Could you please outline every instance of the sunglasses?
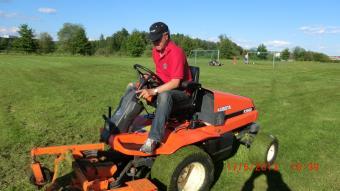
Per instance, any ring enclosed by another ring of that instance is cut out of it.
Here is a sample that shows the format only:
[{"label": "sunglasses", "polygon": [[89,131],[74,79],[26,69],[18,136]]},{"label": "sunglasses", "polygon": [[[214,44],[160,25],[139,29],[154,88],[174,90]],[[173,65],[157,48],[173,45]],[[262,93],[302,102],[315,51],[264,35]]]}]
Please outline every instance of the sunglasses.
[{"label": "sunglasses", "polygon": [[157,46],[155,45],[159,45],[159,44],[163,38],[164,36],[168,34],[168,32],[167,32],[163,33],[163,34],[161,38],[157,40],[152,42],[153,44],[153,45]]},{"label": "sunglasses", "polygon": [[160,41],[161,43],[162,38],[158,40],[152,42],[154,46],[155,45],[159,45]]}]

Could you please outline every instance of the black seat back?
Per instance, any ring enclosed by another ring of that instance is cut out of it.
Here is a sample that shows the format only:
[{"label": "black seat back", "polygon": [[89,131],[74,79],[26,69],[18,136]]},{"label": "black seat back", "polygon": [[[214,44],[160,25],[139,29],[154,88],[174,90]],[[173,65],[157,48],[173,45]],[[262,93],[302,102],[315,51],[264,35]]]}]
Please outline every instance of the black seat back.
[{"label": "black seat back", "polygon": [[199,83],[199,75],[200,71],[199,67],[193,66],[189,66],[190,68],[191,73],[192,77],[192,80],[195,82]]},{"label": "black seat back", "polygon": [[171,115],[174,116],[178,117],[191,118],[193,113],[196,112],[195,105],[196,97],[197,93],[201,87],[201,84],[199,84],[199,75],[200,71],[199,67],[191,66],[190,65],[190,70],[192,78],[192,81],[185,81],[181,82],[180,89],[183,90],[189,90],[187,91],[191,92],[190,99],[180,104],[177,104],[174,108]]}]

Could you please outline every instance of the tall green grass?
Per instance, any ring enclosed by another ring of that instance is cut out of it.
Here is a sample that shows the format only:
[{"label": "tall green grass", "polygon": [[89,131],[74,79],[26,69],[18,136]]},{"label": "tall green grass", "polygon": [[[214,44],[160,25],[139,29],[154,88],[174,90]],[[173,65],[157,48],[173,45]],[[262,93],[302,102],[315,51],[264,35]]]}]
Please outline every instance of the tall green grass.
[{"label": "tall green grass", "polygon": [[[262,173],[254,175],[252,171],[240,170],[233,170],[230,166],[247,164],[246,149],[242,146],[234,157],[226,161],[217,181],[212,190],[250,190],[253,184],[255,190],[264,190],[268,188],[275,188],[279,190],[288,187],[292,190],[340,190],[339,140],[340,112],[340,65],[332,63],[300,62],[277,62],[274,70],[270,62],[259,62],[254,65],[233,64],[228,60],[222,60],[223,67],[208,67],[208,60],[201,59],[198,63],[201,69],[200,80],[204,87],[233,93],[249,97],[253,99],[260,113],[258,122],[261,126],[261,131],[275,135],[279,140],[279,154],[277,160],[279,171],[274,173]],[[36,190],[28,182],[27,175],[29,171],[30,157],[30,149],[36,146],[42,146],[98,142],[99,132],[98,128],[102,126],[102,120],[101,115],[106,112],[106,105],[116,106],[128,82],[136,80],[136,75],[132,68],[133,63],[140,63],[154,69],[151,58],[89,57],[30,56],[10,55],[0,55],[0,190]],[[311,163],[318,164],[320,169],[310,171],[307,166]],[[298,163],[304,167],[300,172],[295,168]]]}]

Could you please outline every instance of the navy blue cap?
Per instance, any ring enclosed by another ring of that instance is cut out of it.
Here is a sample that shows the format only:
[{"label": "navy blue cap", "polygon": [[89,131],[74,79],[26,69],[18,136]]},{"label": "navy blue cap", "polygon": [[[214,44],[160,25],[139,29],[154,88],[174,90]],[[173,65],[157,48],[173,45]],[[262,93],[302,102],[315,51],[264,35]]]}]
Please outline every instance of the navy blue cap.
[{"label": "navy blue cap", "polygon": [[162,37],[163,33],[168,32],[169,32],[168,26],[164,23],[162,22],[157,22],[153,24],[152,24],[149,29],[149,37],[152,42],[154,42],[160,40]]}]

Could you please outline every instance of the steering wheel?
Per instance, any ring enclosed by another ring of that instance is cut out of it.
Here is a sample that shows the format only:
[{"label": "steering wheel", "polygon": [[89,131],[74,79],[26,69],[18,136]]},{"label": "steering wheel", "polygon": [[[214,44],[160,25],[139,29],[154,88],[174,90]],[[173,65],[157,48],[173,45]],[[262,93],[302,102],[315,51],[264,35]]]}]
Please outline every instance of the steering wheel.
[{"label": "steering wheel", "polygon": [[137,73],[139,80],[140,84],[138,88],[138,90],[139,90],[145,87],[145,86],[149,89],[151,89],[159,86],[165,83],[160,79],[158,75],[153,72],[149,69],[139,64],[136,64],[133,66]]}]

